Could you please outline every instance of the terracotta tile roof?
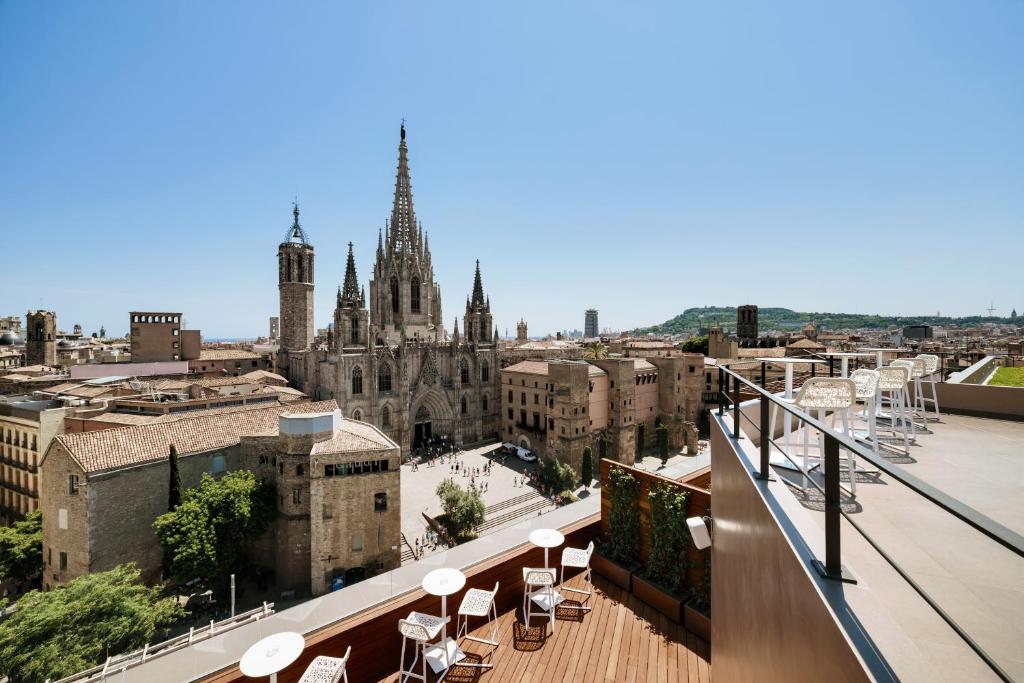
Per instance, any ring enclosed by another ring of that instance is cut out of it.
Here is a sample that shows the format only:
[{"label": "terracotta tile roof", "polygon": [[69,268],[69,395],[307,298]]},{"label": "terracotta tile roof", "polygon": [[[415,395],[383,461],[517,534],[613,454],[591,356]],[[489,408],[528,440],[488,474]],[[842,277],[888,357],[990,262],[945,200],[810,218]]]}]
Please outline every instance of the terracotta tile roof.
[{"label": "terracotta tile roof", "polygon": [[312,403],[250,407],[242,410],[207,412],[201,415],[182,415],[170,420],[130,427],[60,435],[54,440],[63,446],[86,473],[94,473],[141,465],[166,458],[171,444],[175,444],[180,455],[184,456],[232,446],[238,443],[240,436],[276,431],[279,416],[286,412],[298,413],[323,412],[337,409],[337,402],[331,400]]},{"label": "terracotta tile roof", "polygon": [[225,376],[221,377],[211,377],[195,379],[189,382],[204,387],[217,387],[224,386],[247,385],[261,384],[261,382],[255,381],[253,379],[242,376]]},{"label": "terracotta tile roof", "polygon": [[656,366],[645,359],[639,358],[634,359],[634,368],[636,372],[644,372],[654,370],[656,369]]},{"label": "terracotta tile roof", "polygon": [[109,412],[93,416],[87,417],[88,420],[122,425],[126,426],[133,425],[149,424],[156,421],[163,416],[159,415],[148,415],[133,413],[127,413]]},{"label": "terracotta tile roof", "polygon": [[[527,374],[548,375],[548,366],[551,361],[537,360],[525,360],[505,368],[501,371]],[[605,374],[603,370],[596,366],[588,363],[588,376],[600,376]]]},{"label": "terracotta tile roof", "polygon": [[263,370],[256,370],[251,372],[243,374],[242,377],[258,382],[279,382],[287,385],[287,379],[281,375]]},{"label": "terracotta tile roof", "polygon": [[201,349],[199,361],[205,361],[255,359],[260,358],[259,354],[249,351],[238,349]]},{"label": "terracotta tile roof", "polygon": [[349,419],[343,419],[341,425],[332,438],[314,444],[311,450],[311,455],[325,455],[343,453],[347,451],[384,450],[398,449],[398,445],[374,426],[370,424]]},{"label": "terracotta tile roof", "polygon": [[737,354],[737,358],[778,357],[785,357],[785,347],[773,347],[771,348],[739,348]]}]

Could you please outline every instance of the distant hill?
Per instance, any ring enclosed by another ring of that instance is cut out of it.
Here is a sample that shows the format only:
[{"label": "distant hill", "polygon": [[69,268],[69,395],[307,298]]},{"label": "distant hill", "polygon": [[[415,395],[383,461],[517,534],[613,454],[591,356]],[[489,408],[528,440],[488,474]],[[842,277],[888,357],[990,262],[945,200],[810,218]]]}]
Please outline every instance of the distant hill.
[{"label": "distant hill", "polygon": [[[969,326],[987,322],[1001,324],[1015,324],[1021,319],[981,316],[962,317],[928,316],[885,316],[841,313],[798,312],[784,308],[758,308],[759,331],[797,331],[810,322],[825,330],[864,329],[883,329],[895,326],[922,324],[942,326]],[[693,333],[702,327],[708,327],[717,321],[726,329],[734,330],[736,323],[736,307],[709,306],[689,309],[661,324],[634,330],[632,334],[677,334],[687,332]]]}]

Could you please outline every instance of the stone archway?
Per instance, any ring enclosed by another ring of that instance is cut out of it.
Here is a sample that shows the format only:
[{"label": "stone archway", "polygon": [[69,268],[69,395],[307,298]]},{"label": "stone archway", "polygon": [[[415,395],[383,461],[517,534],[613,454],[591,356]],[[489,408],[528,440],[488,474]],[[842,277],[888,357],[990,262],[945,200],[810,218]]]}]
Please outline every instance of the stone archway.
[{"label": "stone archway", "polygon": [[452,410],[445,399],[437,390],[429,390],[413,399],[410,411],[409,438],[408,449],[413,450],[424,445],[433,438],[446,436],[450,439],[455,439],[457,435],[453,433],[454,423]]}]

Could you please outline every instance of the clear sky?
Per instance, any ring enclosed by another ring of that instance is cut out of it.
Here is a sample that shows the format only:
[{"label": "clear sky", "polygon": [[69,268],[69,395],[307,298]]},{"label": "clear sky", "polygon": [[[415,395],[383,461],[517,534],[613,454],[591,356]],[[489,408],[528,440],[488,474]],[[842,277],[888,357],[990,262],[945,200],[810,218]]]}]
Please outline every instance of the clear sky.
[{"label": "clear sky", "polygon": [[660,322],[690,306],[753,303],[797,309],[896,314],[978,314],[993,300],[998,314],[1024,310],[1024,4],[1018,1],[904,2],[441,2],[0,2],[0,316],[42,307],[57,310],[60,327],[126,332],[129,310],[178,310],[208,337],[262,335],[277,308],[276,249],[289,224],[294,196],[317,252],[316,323],[326,325],[344,269],[345,244],[354,241],[360,279],[369,279],[378,232],[391,208],[400,119],[406,117],[417,214],[428,230],[448,328],[469,294],[476,257],[502,334],[523,315],[534,333],[582,326],[585,308],[599,308],[601,326],[623,328]]}]

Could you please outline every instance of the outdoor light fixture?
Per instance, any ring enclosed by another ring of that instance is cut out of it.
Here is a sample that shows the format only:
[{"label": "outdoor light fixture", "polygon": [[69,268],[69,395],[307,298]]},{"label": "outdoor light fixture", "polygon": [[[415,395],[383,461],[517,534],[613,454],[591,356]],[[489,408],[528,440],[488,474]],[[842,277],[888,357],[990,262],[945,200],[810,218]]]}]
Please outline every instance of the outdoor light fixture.
[{"label": "outdoor light fixture", "polygon": [[695,546],[699,551],[710,547],[712,541],[709,526],[711,522],[711,517],[693,517],[687,518],[686,522]]}]

